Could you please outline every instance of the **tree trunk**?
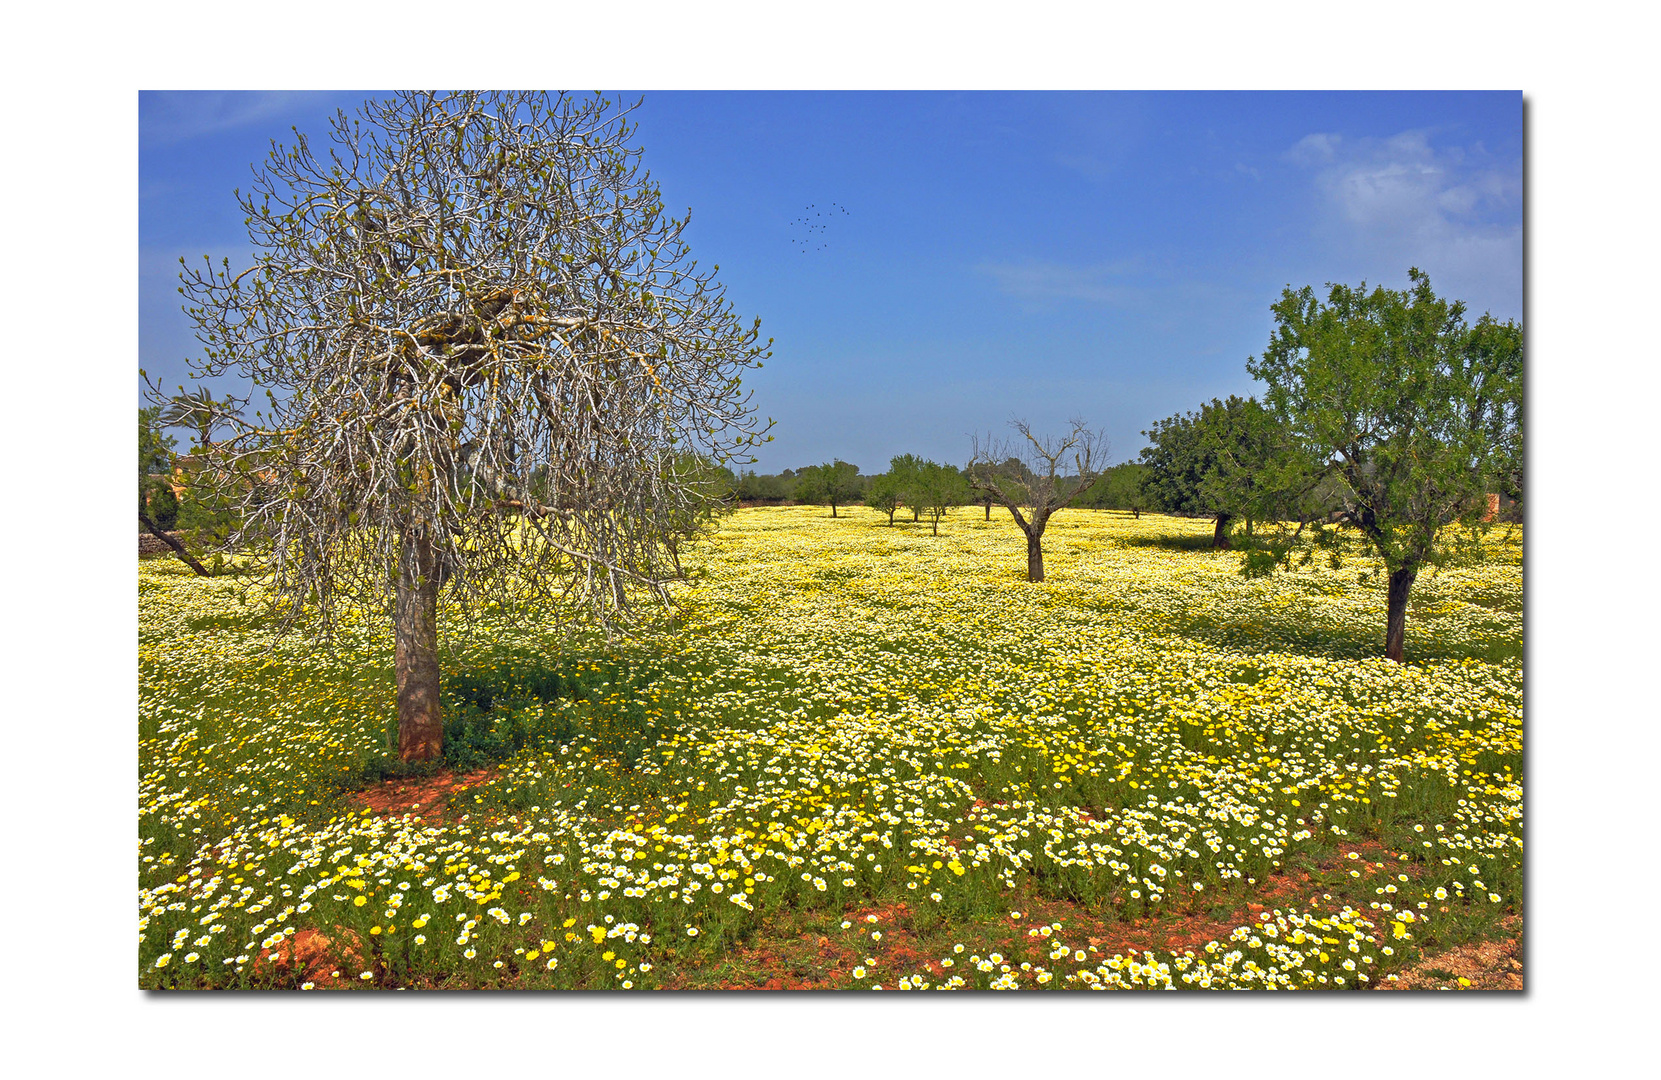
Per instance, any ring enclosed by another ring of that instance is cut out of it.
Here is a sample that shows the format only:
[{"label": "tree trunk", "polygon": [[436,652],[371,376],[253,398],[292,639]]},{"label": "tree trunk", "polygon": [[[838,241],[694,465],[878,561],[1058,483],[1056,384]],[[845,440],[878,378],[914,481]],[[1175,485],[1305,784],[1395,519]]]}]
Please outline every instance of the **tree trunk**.
[{"label": "tree trunk", "polygon": [[438,562],[432,540],[415,529],[407,529],[400,538],[400,561],[395,604],[395,668],[398,710],[399,752],[400,760],[432,760],[441,756],[443,730],[440,703],[440,674],[437,644],[437,603],[440,583]]},{"label": "tree trunk", "polygon": [[140,513],[139,520],[151,534],[155,536],[171,547],[181,560],[200,576],[209,577],[214,576],[196,560],[189,553],[179,542],[164,531],[146,515]]},{"label": "tree trunk", "polygon": [[837,509],[836,505],[833,501],[830,505],[831,505],[833,519],[837,517]]},{"label": "tree trunk", "polygon": [[991,500],[989,499],[984,503],[985,511],[985,520],[989,522],[990,520],[990,514]]},{"label": "tree trunk", "polygon": [[1392,572],[1389,576],[1386,642],[1386,657],[1398,663],[1404,663],[1404,640],[1407,603],[1411,587],[1416,577],[1416,567],[1410,566]]},{"label": "tree trunk", "polygon": [[894,523],[895,510],[891,509],[888,512],[888,525],[891,527]]},{"label": "tree trunk", "polygon": [[1213,549],[1230,550],[1231,546],[1228,536],[1228,529],[1232,516],[1225,513],[1217,513],[1213,539]]},{"label": "tree trunk", "polygon": [[920,521],[920,507],[912,507],[914,514],[914,522]]},{"label": "tree trunk", "polygon": [[939,516],[932,516],[931,523],[932,533],[934,536],[938,536],[938,526]]},{"label": "tree trunk", "polygon": [[1133,508],[1133,512],[1135,520],[1139,520],[1140,516],[1140,508]]},{"label": "tree trunk", "polygon": [[1245,534],[1249,539],[1253,534],[1253,519],[1248,516],[1245,520]]},{"label": "tree trunk", "polygon": [[1044,582],[1043,553],[1041,543],[1041,533],[1028,530],[1027,535],[1028,571],[1028,580],[1032,582]]}]

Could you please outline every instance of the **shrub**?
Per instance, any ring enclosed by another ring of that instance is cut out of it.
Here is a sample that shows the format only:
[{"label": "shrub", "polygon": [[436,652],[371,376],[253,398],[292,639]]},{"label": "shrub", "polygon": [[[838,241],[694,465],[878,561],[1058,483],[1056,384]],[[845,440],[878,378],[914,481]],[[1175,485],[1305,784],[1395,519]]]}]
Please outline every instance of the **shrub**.
[{"label": "shrub", "polygon": [[180,510],[179,503],[170,485],[160,478],[151,480],[146,494],[147,512],[151,520],[164,531],[171,531],[176,527]]}]

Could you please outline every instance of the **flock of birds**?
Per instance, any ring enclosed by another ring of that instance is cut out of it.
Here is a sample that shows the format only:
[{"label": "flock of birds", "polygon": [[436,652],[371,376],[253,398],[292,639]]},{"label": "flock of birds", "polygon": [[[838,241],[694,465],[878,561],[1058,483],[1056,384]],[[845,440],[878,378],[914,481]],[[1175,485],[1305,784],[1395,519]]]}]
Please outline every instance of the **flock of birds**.
[{"label": "flock of birds", "polygon": [[800,234],[791,238],[791,242],[803,255],[812,250],[824,250],[827,246],[825,235],[830,222],[838,215],[848,215],[849,211],[838,204],[831,203],[824,209],[819,209],[816,204],[810,204],[805,210],[804,215],[791,223],[791,227]]}]

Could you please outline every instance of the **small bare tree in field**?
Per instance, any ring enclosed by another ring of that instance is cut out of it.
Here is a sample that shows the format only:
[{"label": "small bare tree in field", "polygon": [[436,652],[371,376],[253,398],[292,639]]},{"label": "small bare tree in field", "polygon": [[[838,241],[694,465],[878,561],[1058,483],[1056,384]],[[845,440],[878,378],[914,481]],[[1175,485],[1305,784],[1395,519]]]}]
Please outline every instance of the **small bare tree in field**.
[{"label": "small bare tree in field", "polygon": [[[1036,436],[1025,420],[1013,420],[1010,425],[1026,442],[1013,450],[1008,441],[975,436],[968,472],[970,486],[1006,507],[1027,537],[1028,581],[1044,581],[1042,537],[1050,517],[1082,496],[1094,484],[1109,447],[1101,433],[1088,430],[1082,420],[1075,419],[1065,436]],[[1068,464],[1074,469],[1070,475],[1061,472]]]},{"label": "small bare tree in field", "polygon": [[205,355],[192,363],[198,377],[236,373],[266,392],[267,408],[252,417],[216,413],[227,433],[205,446],[203,474],[234,503],[239,526],[230,543],[264,552],[273,587],[291,614],[327,629],[343,604],[391,612],[394,623],[400,757],[426,760],[442,753],[437,626],[441,589],[468,611],[488,602],[570,601],[611,633],[668,598],[666,584],[677,575],[676,548],[715,493],[714,464],[737,459],[764,437],[739,378],[767,354],[758,325],[741,326],[712,272],[699,269],[630,142],[629,110],[606,100],[528,93],[404,93],[334,118],[328,152],[320,157],[305,137],[274,151],[240,201],[256,253],[251,266],[182,270],[182,288]]}]

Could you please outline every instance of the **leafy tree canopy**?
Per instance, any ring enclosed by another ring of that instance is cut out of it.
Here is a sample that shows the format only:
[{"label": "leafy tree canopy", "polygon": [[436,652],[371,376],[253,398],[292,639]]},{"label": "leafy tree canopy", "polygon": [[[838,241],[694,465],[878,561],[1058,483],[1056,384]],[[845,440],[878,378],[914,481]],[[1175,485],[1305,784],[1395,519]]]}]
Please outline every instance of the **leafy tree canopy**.
[{"label": "leafy tree canopy", "polygon": [[1465,319],[1465,304],[1436,296],[1427,275],[1413,267],[1407,291],[1329,284],[1324,301],[1311,288],[1287,289],[1272,309],[1277,328],[1262,356],[1249,359],[1247,369],[1265,384],[1265,404],[1312,464],[1342,481],[1343,521],[1361,533],[1392,576],[1385,651],[1400,661],[1407,595],[1418,569],[1471,551],[1484,525],[1488,492],[1521,487],[1523,336],[1520,326],[1485,315],[1473,325]]},{"label": "leafy tree canopy", "polygon": [[797,472],[795,498],[802,502],[829,505],[835,518],[838,506],[847,505],[860,497],[862,487],[857,466],[837,459],[832,462],[804,468]]}]

